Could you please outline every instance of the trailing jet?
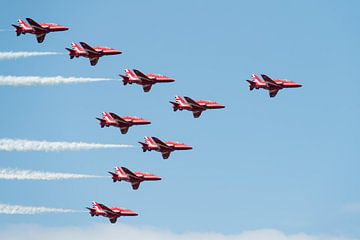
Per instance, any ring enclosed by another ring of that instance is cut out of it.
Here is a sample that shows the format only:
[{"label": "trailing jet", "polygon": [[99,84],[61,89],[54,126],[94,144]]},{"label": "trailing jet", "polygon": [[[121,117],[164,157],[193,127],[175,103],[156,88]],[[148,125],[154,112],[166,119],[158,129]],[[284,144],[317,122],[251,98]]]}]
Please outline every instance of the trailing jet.
[{"label": "trailing jet", "polygon": [[145,92],[149,92],[151,89],[152,85],[156,84],[157,83],[163,83],[174,82],[175,80],[169,77],[163,75],[148,73],[150,74],[145,74],[139,71],[140,70],[133,69],[134,73],[129,69],[125,69],[125,75],[123,75],[119,74],[119,76],[123,78],[123,83],[124,85],[131,84],[136,83],[134,84],[142,85],[144,93]]},{"label": "trailing jet", "polygon": [[144,125],[149,124],[152,122],[136,117],[131,117],[129,116],[121,117],[114,113],[110,112],[103,112],[102,115],[102,119],[100,118],[95,118],[100,121],[100,124],[101,128],[112,126],[120,128],[120,130],[122,134],[126,134],[128,131],[129,127],[133,126],[134,125]]},{"label": "trailing jet", "polygon": [[179,111],[185,110],[192,111],[193,113],[194,118],[199,118],[202,112],[208,109],[216,109],[225,108],[225,106],[217,103],[208,101],[200,100],[196,101],[192,99],[189,97],[184,96],[185,100],[179,96],[175,96],[175,102],[170,101],[173,105],[173,109],[174,111],[181,110]]},{"label": "trailing jet", "polygon": [[106,47],[102,47],[98,46],[93,48],[88,45],[88,44],[84,42],[79,42],[82,47],[82,49],[78,44],[74,43],[71,43],[71,49],[69,48],[64,48],[69,51],[70,60],[71,59],[75,58],[74,57],[78,58],[79,56],[89,58],[91,66],[95,66],[97,64],[100,57],[110,55],[115,55],[123,53],[121,51]]},{"label": "trailing jet", "polygon": [[110,222],[112,223],[116,223],[117,219],[118,218],[122,216],[138,216],[138,214],[137,213],[132,211],[133,210],[118,208],[109,208],[101,203],[93,202],[92,203],[93,208],[91,208],[85,207],[90,211],[89,213],[92,217],[95,216],[101,216],[109,218]]},{"label": "trailing jet", "polygon": [[163,142],[159,139],[155,137],[149,137],[145,136],[145,143],[141,142],[139,142],[142,146],[143,152],[150,151],[154,150],[158,152],[161,152],[163,159],[168,159],[168,156],[169,158],[171,152],[177,150],[190,150],[193,148],[192,147],[181,143],[173,142]]},{"label": "trailing jet", "polygon": [[268,75],[261,74],[261,75],[263,79],[262,81],[257,75],[253,74],[251,76],[251,80],[247,80],[247,81],[250,85],[249,86],[251,92],[255,87],[255,89],[259,89],[260,88],[265,89],[269,91],[269,95],[270,97],[274,97],[277,95],[278,91],[284,88],[295,88],[302,87],[302,85],[291,81],[278,79],[274,80],[267,76]]},{"label": "trailing jet", "polygon": [[46,34],[52,32],[65,31],[69,29],[68,27],[62,26],[52,23],[46,23],[40,24],[36,22],[32,19],[30,18],[26,18],[26,19],[29,24],[28,24],[24,21],[20,19],[19,18],[18,23],[20,25],[16,25],[12,24],[12,25],[15,29],[16,35],[19,36],[22,34],[24,34],[28,33],[36,35],[36,38],[38,43],[42,43],[44,41]]},{"label": "trailing jet", "polygon": [[112,176],[113,182],[122,181],[130,182],[132,186],[133,190],[137,190],[139,187],[141,182],[146,181],[154,181],[161,180],[161,177],[156,176],[152,174],[148,173],[139,172],[135,172],[135,173],[124,167],[115,167],[115,173],[111,172],[109,172]]}]

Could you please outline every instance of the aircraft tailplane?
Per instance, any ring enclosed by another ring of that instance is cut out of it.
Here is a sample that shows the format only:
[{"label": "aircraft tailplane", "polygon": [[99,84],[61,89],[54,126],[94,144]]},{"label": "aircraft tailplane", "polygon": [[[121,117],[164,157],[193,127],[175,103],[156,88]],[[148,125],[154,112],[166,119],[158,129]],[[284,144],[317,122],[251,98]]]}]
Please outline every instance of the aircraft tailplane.
[{"label": "aircraft tailplane", "polygon": [[73,59],[76,55],[76,54],[75,50],[69,48],[65,48],[69,53],[70,59]]},{"label": "aircraft tailplane", "polygon": [[12,24],[12,25],[16,30],[16,35],[19,36],[20,36],[20,35],[22,32],[22,28],[19,26]]},{"label": "aircraft tailplane", "polygon": [[170,101],[170,102],[173,106],[173,109],[175,113],[179,108],[178,105],[178,103]]},{"label": "aircraft tailplane", "polygon": [[123,80],[123,85],[127,85],[129,82],[129,77],[127,76],[125,76],[121,74],[118,75],[123,79],[122,82]]}]

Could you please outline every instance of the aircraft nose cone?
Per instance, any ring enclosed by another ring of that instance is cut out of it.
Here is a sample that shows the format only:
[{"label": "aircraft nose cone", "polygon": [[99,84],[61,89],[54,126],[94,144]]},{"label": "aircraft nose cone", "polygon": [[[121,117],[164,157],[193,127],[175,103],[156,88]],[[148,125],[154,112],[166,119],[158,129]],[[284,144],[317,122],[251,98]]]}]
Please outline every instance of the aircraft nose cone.
[{"label": "aircraft nose cone", "polygon": [[225,106],[221,104],[218,104],[218,108],[225,108]]},{"label": "aircraft nose cone", "polygon": [[185,145],[184,144],[184,149],[189,150],[193,149],[191,146]]}]

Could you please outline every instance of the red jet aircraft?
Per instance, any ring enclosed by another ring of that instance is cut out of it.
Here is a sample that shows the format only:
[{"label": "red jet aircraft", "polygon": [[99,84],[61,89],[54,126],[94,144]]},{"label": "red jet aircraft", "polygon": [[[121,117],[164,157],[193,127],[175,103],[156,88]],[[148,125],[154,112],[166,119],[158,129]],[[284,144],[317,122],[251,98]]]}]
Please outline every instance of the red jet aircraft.
[{"label": "red jet aircraft", "polygon": [[93,208],[90,208],[86,207],[86,208],[91,211],[89,212],[92,217],[95,216],[101,216],[109,218],[110,222],[112,223],[116,223],[117,219],[118,218],[122,216],[138,216],[138,214],[128,209],[116,208],[109,208],[106,206],[100,203],[94,202],[92,202]]},{"label": "red jet aircraft", "polygon": [[37,40],[38,43],[42,43],[44,40],[47,33],[61,31],[65,31],[69,29],[68,27],[62,26],[56,24],[50,23],[46,23],[40,24],[36,22],[32,19],[30,18],[26,18],[26,19],[29,24],[29,26],[27,23],[20,19],[18,20],[19,26],[17,25],[12,24],[12,25],[15,29],[17,36],[28,33],[37,35],[36,36]]},{"label": "red jet aircraft", "polygon": [[100,121],[100,124],[101,128],[106,127],[112,126],[120,128],[120,130],[122,134],[126,134],[128,131],[129,127],[133,126],[134,125],[144,125],[149,124],[152,122],[136,117],[131,117],[129,116],[121,117],[111,112],[103,112],[102,115],[102,119],[100,118],[95,118]]},{"label": "red jet aircraft", "polygon": [[159,177],[149,173],[137,172],[135,172],[135,173],[124,167],[118,168],[120,167],[115,167],[115,173],[111,172],[109,172],[112,176],[113,182],[122,181],[130,182],[132,186],[133,190],[137,190],[139,187],[141,182],[146,181],[154,181],[161,180],[161,177]]},{"label": "red jet aircraft", "polygon": [[217,103],[215,102],[206,101],[202,100],[195,101],[189,97],[184,96],[185,100],[180,97],[181,96],[176,96],[175,98],[175,102],[170,101],[173,105],[173,110],[175,111],[179,110],[181,111],[185,109],[185,110],[192,111],[193,113],[194,118],[199,118],[202,112],[208,109],[216,109],[225,108],[225,106]]},{"label": "red jet aircraft", "polygon": [[257,75],[253,74],[251,76],[251,80],[247,80],[248,84],[249,82],[250,91],[254,89],[254,88],[258,89],[261,88],[265,89],[269,91],[269,95],[270,97],[274,97],[277,95],[278,91],[284,88],[295,88],[302,87],[302,85],[292,81],[277,79],[278,80],[273,80],[269,77],[267,75],[261,74],[261,75],[264,80],[261,80]]},{"label": "red jet aircraft", "polygon": [[95,66],[97,64],[100,57],[110,55],[115,55],[123,53],[121,51],[106,47],[102,47],[98,46],[93,48],[88,45],[88,44],[84,42],[80,42],[80,45],[84,48],[82,48],[78,45],[75,43],[71,43],[71,48],[73,49],[68,48],[64,48],[69,51],[70,60],[71,59],[75,58],[74,57],[78,58],[80,56],[84,57],[89,58],[91,66]]},{"label": "red jet aircraft", "polygon": [[119,74],[119,76],[123,78],[123,84],[125,85],[134,83],[143,86],[143,91],[148,93],[151,89],[152,85],[156,84],[157,83],[163,83],[174,82],[175,80],[166,76],[158,74],[154,74],[150,73],[148,74],[144,74],[138,70],[134,69],[133,68],[134,73],[129,69],[125,69],[125,75],[123,75]]},{"label": "red jet aircraft", "polygon": [[155,137],[149,137],[145,136],[145,143],[141,142],[139,142],[142,146],[143,152],[154,150],[158,152],[161,152],[163,159],[168,159],[168,156],[169,158],[171,152],[177,150],[190,150],[193,148],[192,147],[181,143],[173,142],[163,142],[159,139]]}]

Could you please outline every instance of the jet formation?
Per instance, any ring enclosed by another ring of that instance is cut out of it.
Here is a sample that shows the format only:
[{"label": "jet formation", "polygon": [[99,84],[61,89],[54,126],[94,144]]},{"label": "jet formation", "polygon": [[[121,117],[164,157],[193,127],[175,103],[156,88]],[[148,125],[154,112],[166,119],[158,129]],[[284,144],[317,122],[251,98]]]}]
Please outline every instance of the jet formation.
[{"label": "jet formation", "polygon": [[[151,73],[145,74],[139,70],[135,69],[125,69],[125,75],[119,74],[122,80],[124,86],[134,84],[142,86],[144,92],[146,93],[150,91],[153,85],[160,83],[168,83],[175,82],[175,79],[161,74],[155,74]],[[92,47],[88,44],[84,42],[80,42],[80,46],[73,42],[70,48],[65,48],[68,52],[70,59],[82,57],[89,59],[91,66],[95,66],[101,57],[121,54],[122,51],[107,47],[96,46]],[[42,43],[49,32],[68,31],[70,28],[60,25],[47,23],[39,24],[30,18],[26,18],[27,23],[22,20],[18,20],[18,25],[11,25],[15,28],[16,36],[27,34],[31,34],[35,35],[38,43]],[[261,74],[262,80],[257,75],[251,74],[251,80],[246,80],[249,84],[250,92],[254,89],[264,89],[268,91],[271,98],[275,97],[279,90],[287,88],[298,88],[303,86],[298,83],[281,79],[272,79],[265,74]],[[194,118],[199,118],[204,111],[211,109],[222,109],[226,106],[216,102],[201,100],[194,100],[187,96],[182,97],[176,96],[174,102],[170,101],[175,112],[184,110],[192,112]],[[124,116],[122,117],[112,112],[102,112],[102,118],[96,118],[99,122],[101,128],[113,126],[120,129],[121,134],[126,134],[130,127],[137,125],[147,125],[152,123],[150,121],[137,117]],[[142,182],[147,181],[158,181],[163,178],[150,173],[140,172],[134,172],[123,166],[121,167],[115,167],[115,172],[109,172],[114,183],[124,181],[130,183],[133,190],[138,190]],[[139,142],[143,152],[152,151],[156,151],[161,153],[163,159],[168,159],[173,151],[182,150],[191,150],[192,146],[181,143],[169,141],[165,142],[156,137],[145,136],[145,142]],[[111,223],[115,223],[119,217],[126,216],[138,216],[138,213],[131,210],[116,207],[110,208],[101,203],[93,201],[91,207],[87,207],[91,216],[102,216],[108,218]]]}]

